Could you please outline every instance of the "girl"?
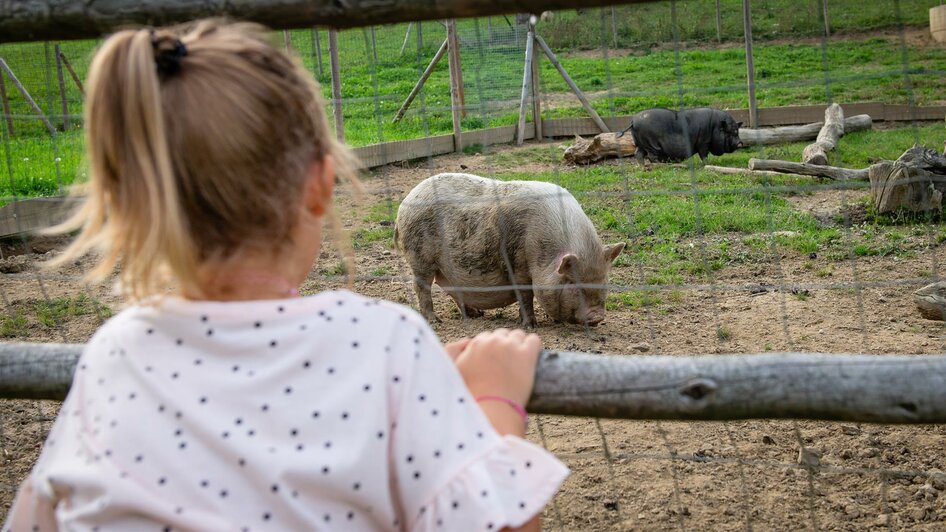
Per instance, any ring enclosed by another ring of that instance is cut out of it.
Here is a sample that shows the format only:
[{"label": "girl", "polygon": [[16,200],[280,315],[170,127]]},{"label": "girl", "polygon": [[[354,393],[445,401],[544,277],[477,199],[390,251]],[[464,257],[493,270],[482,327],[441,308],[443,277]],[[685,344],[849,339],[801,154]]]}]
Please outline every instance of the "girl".
[{"label": "girl", "polygon": [[90,340],[77,367],[73,385],[31,475],[24,482],[3,530],[303,530],[322,529],[495,530],[519,527],[538,529],[538,516],[567,474],[567,469],[545,451],[521,439],[540,340],[521,331],[500,330],[444,346],[418,314],[404,307],[338,290],[300,298],[296,287],[305,279],[319,253],[323,218],[329,217],[336,174],[353,180],[352,159],[329,131],[316,84],[299,64],[267,42],[258,26],[203,21],[178,39],[170,31],[125,30],[107,39],[91,64],[85,122],[91,177],[84,207],[59,230],[82,229],[78,237],[57,261],[63,264],[94,250],[98,262],[89,277],[101,281],[119,267],[119,286],[133,304],[104,325]]}]

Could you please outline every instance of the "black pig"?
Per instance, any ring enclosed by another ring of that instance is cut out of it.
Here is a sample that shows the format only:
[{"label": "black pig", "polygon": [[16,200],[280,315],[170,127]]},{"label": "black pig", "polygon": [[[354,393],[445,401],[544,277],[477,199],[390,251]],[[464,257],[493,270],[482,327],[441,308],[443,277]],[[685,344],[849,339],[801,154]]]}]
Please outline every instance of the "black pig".
[{"label": "black pig", "polygon": [[729,113],[711,108],[700,108],[677,111],[663,108],[655,108],[642,111],[633,116],[629,127],[620,133],[619,137],[630,129],[637,148],[635,156],[641,164],[645,159],[656,162],[683,162],[697,153],[704,163],[708,154],[719,155],[730,153],[743,146],[738,134],[742,122],[736,122]]}]

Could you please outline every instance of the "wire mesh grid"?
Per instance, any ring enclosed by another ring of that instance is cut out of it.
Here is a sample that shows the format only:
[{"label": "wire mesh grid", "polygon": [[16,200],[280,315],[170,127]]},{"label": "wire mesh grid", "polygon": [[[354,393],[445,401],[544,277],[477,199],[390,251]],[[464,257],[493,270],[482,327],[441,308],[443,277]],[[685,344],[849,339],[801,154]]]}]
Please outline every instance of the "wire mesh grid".
[{"label": "wire mesh grid", "polygon": [[[821,182],[811,178],[713,174],[694,161],[644,170],[627,158],[579,169],[561,164],[562,140],[546,138],[519,149],[475,143],[456,154],[436,158],[432,143],[425,158],[374,169],[366,179],[367,197],[358,201],[344,190],[337,201],[357,257],[354,290],[416,306],[413,272],[392,247],[393,223],[401,200],[418,181],[435,173],[460,171],[503,179],[534,179],[556,183],[576,197],[605,240],[628,242],[605,285],[589,284],[585,288],[608,288],[607,318],[600,326],[558,325],[538,310],[539,331],[550,347],[588,352],[677,354],[795,350],[876,353],[939,353],[945,348],[942,326],[916,317],[909,290],[939,279],[939,249],[946,233],[938,215],[884,216],[871,211],[864,182]],[[946,516],[943,428],[759,420],[715,423],[641,422],[540,416],[528,435],[568,464],[574,473],[546,511],[546,527],[559,530],[703,528],[735,529],[940,528]],[[603,117],[624,116],[649,106],[746,108],[741,1],[720,1],[718,31],[712,2],[680,1],[543,15],[536,26]],[[921,35],[929,2],[892,1],[860,6],[838,0],[796,2],[752,1],[759,106],[880,100],[916,108],[939,102],[946,57]],[[396,150],[387,142],[452,133],[449,61],[445,55],[400,122],[391,120],[448,35],[444,23],[422,22],[339,32],[341,102],[333,102],[328,30],[291,31],[280,36],[322,84],[330,113],[341,104],[347,143]],[[70,183],[82,179],[81,85],[95,42],[4,44],[0,54],[47,121],[43,120],[6,74],[4,88],[10,108],[4,114],[5,201],[62,194]],[[120,305],[107,288],[82,285],[83,261],[60,272],[41,272],[36,265],[62,247],[62,240],[18,236],[0,243],[0,293],[5,308],[0,329],[5,338],[52,342],[82,342]],[[458,21],[463,81],[462,131],[514,124],[519,111],[528,25],[513,15]],[[18,483],[28,471],[59,406],[54,402],[4,400],[0,409],[0,506],[6,511]],[[939,147],[943,128],[915,121],[844,137],[831,161],[841,166],[864,167],[875,158],[893,159],[915,142]],[[445,341],[518,322],[517,304],[473,319],[464,317],[445,293],[434,290],[434,309],[443,321],[434,327]],[[547,59],[539,54],[538,92],[545,121],[586,115]],[[344,285],[348,271],[330,244],[303,288],[307,293]],[[749,148],[759,158],[798,159],[801,144]],[[711,159],[714,164],[744,167],[745,157],[734,154]],[[534,288],[510,279],[519,301]],[[562,196],[548,208],[563,209]]]}]

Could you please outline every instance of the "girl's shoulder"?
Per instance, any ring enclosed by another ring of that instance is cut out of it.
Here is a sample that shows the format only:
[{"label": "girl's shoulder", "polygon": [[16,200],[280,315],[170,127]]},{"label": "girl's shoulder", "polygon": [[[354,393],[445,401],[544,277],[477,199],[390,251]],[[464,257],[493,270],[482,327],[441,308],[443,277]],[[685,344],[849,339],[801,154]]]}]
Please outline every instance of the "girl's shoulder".
[{"label": "girl's shoulder", "polygon": [[96,332],[87,345],[87,349],[96,347],[100,350],[114,344],[148,342],[148,338],[179,333],[186,336],[201,335],[209,336],[235,330],[262,331],[277,325],[312,326],[311,330],[337,329],[341,320],[360,323],[360,330],[370,330],[377,334],[383,334],[408,327],[425,336],[437,337],[426,321],[418,312],[404,305],[382,299],[366,297],[348,290],[330,290],[303,297],[287,299],[221,302],[189,300],[174,296],[165,296],[130,305],[106,321]]}]

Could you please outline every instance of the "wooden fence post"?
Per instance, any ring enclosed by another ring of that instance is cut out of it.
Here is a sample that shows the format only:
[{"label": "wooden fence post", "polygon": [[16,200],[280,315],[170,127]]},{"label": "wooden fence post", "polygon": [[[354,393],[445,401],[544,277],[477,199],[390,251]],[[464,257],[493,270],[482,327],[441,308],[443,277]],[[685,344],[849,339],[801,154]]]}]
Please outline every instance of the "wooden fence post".
[{"label": "wooden fence post", "polygon": [[747,74],[747,79],[749,112],[750,116],[749,120],[751,128],[758,128],[758,113],[755,90],[755,76],[752,39],[750,0],[743,0],[743,16],[745,39]]},{"label": "wooden fence post", "polygon": [[529,95],[530,82],[533,75],[532,67],[534,55],[533,52],[535,38],[534,37],[534,26],[529,21],[528,26],[524,66],[521,91],[519,115],[517,124],[516,145],[522,145],[525,138],[526,112]]},{"label": "wooden fence post", "polygon": [[721,11],[720,0],[715,0],[715,15],[716,28],[717,40],[720,44],[722,42],[721,25]]},{"label": "wooden fence post", "polygon": [[600,130],[605,133],[610,131],[608,127],[604,122],[578,87],[558,60],[554,53],[541,36],[536,35],[535,40],[566,82]]},{"label": "wooden fence post", "polygon": [[399,53],[399,56],[403,56],[404,52],[409,41],[410,36],[412,28],[414,23],[410,22],[407,28],[402,46]]},{"label": "wooden fence post", "polygon": [[329,32],[329,40],[331,67],[332,81],[333,107],[337,140],[344,142],[345,138],[340,75],[340,70],[337,31],[332,28]]},{"label": "wooden fence post", "polygon": [[60,51],[59,56],[80,92],[84,97],[84,88],[82,83],[80,79],[69,61],[64,53]]},{"label": "wooden fence post", "polygon": [[446,52],[448,47],[448,41],[446,38],[443,43],[423,73],[402,105],[397,112],[392,122],[395,123],[401,120],[409,107],[427,80],[438,63]]},{"label": "wooden fence post", "polygon": [[56,130],[47,117],[36,103],[23,85],[19,81],[3,58],[0,58],[0,67],[9,77],[24,98],[29,104],[37,115],[39,119],[43,122],[52,135],[56,136]]},{"label": "wooden fence post", "polygon": [[830,24],[828,4],[828,0],[822,0],[823,14],[823,19],[825,35],[826,37],[830,37]]},{"label": "wooden fence post", "polygon": [[292,52],[292,47],[291,34],[287,29],[283,31],[284,43],[287,54]]},{"label": "wooden fence post", "polygon": [[56,63],[57,77],[60,95],[61,99],[63,132],[69,130],[70,121],[68,107],[68,103],[63,70],[62,60],[60,56],[61,53],[59,44],[55,44],[54,48]]},{"label": "wooden fence post", "polygon": [[0,72],[0,102],[2,102],[2,108],[8,131],[11,137],[14,135],[14,128],[12,116],[5,84],[3,72]]},{"label": "wooden fence post", "polygon": [[319,31],[316,27],[312,29],[313,35],[313,53],[315,56],[319,79],[323,76],[323,65],[321,47],[320,36]]},{"label": "wooden fence post", "polygon": [[611,19],[612,41],[612,47],[617,48],[618,46],[618,38],[616,18],[616,10],[613,4],[610,8],[611,14]]},{"label": "wooden fence post", "polygon": [[459,152],[462,151],[462,134],[461,121],[463,108],[462,93],[462,73],[459,56],[459,40],[457,35],[456,24],[455,20],[451,19],[447,21],[448,60],[450,71],[450,86],[454,141],[455,151]]},{"label": "wooden fence post", "polygon": [[[534,138],[540,141],[543,139],[542,110],[541,103],[541,88],[539,66],[538,62],[541,53],[535,45],[535,40],[533,36],[532,42],[533,46],[531,71],[532,79],[531,84],[532,88],[533,110],[533,116],[535,128],[535,133]],[[535,32],[533,26],[533,33]]]}]

